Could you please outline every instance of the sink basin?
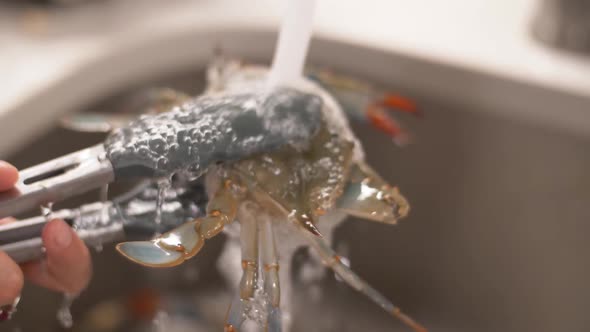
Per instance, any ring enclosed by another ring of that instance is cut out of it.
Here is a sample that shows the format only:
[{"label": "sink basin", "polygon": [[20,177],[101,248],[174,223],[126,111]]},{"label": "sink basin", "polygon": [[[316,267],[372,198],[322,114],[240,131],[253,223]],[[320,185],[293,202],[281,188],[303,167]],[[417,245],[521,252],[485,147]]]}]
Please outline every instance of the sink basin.
[{"label": "sink basin", "polygon": [[[396,227],[350,219],[336,231],[335,247],[350,259],[352,268],[379,290],[432,331],[584,331],[589,325],[586,310],[590,305],[588,250],[590,181],[590,138],[554,128],[478,110],[477,105],[460,103],[420,89],[416,84],[409,87],[392,80],[387,87],[415,98],[424,112],[423,120],[399,117],[415,136],[414,144],[399,149],[380,133],[361,124],[352,124],[364,145],[369,162],[389,181],[399,185],[412,204],[412,214]],[[228,287],[214,267],[225,239],[219,237],[209,241],[199,255],[180,267],[162,270],[147,269],[128,262],[114,252],[112,245],[105,245],[101,252],[93,254],[95,273],[91,285],[75,303],[72,310],[77,331],[149,331],[153,308],[135,308],[136,297],[147,296],[170,315],[180,312],[187,325],[205,331],[220,331],[229,299]],[[298,287],[294,331],[384,331],[403,330],[400,324],[329,275],[312,289]],[[116,110],[126,95],[146,87],[165,86],[196,94],[203,88],[204,75],[201,66],[159,74],[110,92],[112,96],[100,96],[75,110]],[[74,133],[56,127],[6,159],[22,168],[102,141],[102,136]],[[61,296],[27,284],[17,316],[8,325],[26,331],[61,331],[54,315]],[[362,69],[327,62],[319,57],[317,63],[343,70],[352,69],[362,76]],[[96,199],[97,194],[89,194],[69,204]]]}]

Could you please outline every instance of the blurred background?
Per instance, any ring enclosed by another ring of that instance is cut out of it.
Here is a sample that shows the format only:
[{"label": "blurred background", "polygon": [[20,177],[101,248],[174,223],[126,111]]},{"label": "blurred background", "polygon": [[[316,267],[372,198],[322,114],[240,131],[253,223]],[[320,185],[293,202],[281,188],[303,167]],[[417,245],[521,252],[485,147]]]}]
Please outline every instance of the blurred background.
[{"label": "blurred background", "polygon": [[[589,331],[590,286],[590,245],[587,240],[590,228],[590,4],[585,0],[464,0],[430,1],[373,0],[355,1],[320,0],[308,63],[350,75],[414,99],[425,115],[420,120],[402,116],[398,118],[414,137],[414,143],[402,149],[387,143],[388,138],[361,124],[352,124],[367,150],[368,162],[405,193],[414,207],[410,216],[395,228],[350,219],[336,231],[335,247],[350,259],[352,268],[432,331]],[[0,158],[23,168],[99,142],[104,137],[70,132],[59,127],[59,119],[67,113],[91,111],[116,112],[132,94],[154,86],[167,86],[197,95],[204,87],[204,69],[219,47],[229,56],[267,64],[272,56],[283,1],[179,0],[1,0],[0,11]],[[209,242],[199,256],[179,268],[154,271],[131,264],[116,255],[110,245],[94,255],[95,275],[91,285],[73,305],[74,331],[219,331],[229,299],[228,288],[214,266],[224,240],[221,236]],[[295,331],[403,331],[399,324],[331,277],[320,282],[321,297],[314,290],[300,289],[294,320]],[[2,331],[62,331],[54,316],[61,296],[27,284],[15,319],[0,327]]]}]

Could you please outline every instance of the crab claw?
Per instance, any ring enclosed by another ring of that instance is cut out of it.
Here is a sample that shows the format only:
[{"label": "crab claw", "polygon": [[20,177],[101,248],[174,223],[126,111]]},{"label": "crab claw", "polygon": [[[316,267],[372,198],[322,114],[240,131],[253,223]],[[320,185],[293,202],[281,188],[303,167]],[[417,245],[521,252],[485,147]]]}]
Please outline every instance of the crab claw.
[{"label": "crab claw", "polygon": [[150,267],[170,267],[178,265],[197,254],[204,244],[204,238],[197,230],[200,225],[200,221],[192,221],[184,224],[150,241],[140,241],[124,242],[117,245],[116,249],[125,257],[136,263]]},{"label": "crab claw", "polygon": [[397,187],[392,187],[384,181],[371,169],[365,164],[357,164],[352,167],[351,172],[351,179],[347,184],[338,202],[338,208],[343,211],[351,215],[369,220],[391,224],[396,224],[398,220],[407,216],[410,210],[410,206],[406,198],[402,195]]}]

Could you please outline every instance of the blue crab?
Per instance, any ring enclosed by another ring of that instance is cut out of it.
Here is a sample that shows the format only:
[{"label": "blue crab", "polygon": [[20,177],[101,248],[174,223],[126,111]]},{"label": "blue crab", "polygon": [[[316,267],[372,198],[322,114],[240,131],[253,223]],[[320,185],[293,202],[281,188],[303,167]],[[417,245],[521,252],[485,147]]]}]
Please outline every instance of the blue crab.
[{"label": "blue crab", "polygon": [[[204,96],[196,99],[169,90],[156,95],[159,107],[152,108],[153,115],[143,117],[122,129],[116,129],[106,141],[107,152],[110,159],[122,169],[129,163],[131,173],[141,164],[156,176],[169,176],[174,173],[183,172],[194,178],[203,176],[209,199],[205,215],[177,227],[148,241],[123,242],[117,245],[117,250],[131,261],[150,267],[170,267],[180,264],[196,255],[208,240],[239,222],[239,230],[233,239],[241,251],[241,276],[238,295],[229,308],[225,331],[238,331],[250,314],[255,303],[264,303],[263,314],[257,321],[269,331],[277,332],[288,328],[281,319],[281,289],[291,289],[280,285],[281,281],[278,256],[291,258],[281,253],[289,251],[276,243],[291,243],[290,247],[310,245],[322,261],[352,287],[367,296],[385,310],[416,331],[426,331],[351,270],[329,246],[331,231],[347,214],[386,224],[394,224],[409,213],[410,206],[398,188],[387,183],[365,163],[361,144],[350,129],[344,111],[328,91],[308,78],[270,92],[265,85],[268,69],[261,66],[243,66],[237,62],[216,62],[208,71],[209,84]],[[397,135],[400,130],[392,131],[391,122],[381,115],[376,121],[372,116],[376,109],[373,105],[369,119],[388,134]],[[411,107],[397,99],[382,106],[394,106],[414,112]],[[110,127],[118,127],[117,121],[111,121]]]}]

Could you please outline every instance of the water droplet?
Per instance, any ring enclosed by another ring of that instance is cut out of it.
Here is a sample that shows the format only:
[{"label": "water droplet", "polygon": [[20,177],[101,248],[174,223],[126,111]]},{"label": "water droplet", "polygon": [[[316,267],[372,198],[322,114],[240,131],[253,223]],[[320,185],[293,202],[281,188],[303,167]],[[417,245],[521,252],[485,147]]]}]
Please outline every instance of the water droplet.
[{"label": "water droplet", "polygon": [[108,200],[108,196],[109,186],[110,185],[106,184],[105,185],[101,187],[99,195],[99,200],[104,203],[105,202]]},{"label": "water droplet", "polygon": [[54,203],[50,202],[40,206],[41,215],[46,218],[47,221],[50,221],[53,211],[53,204]]},{"label": "water droplet", "polygon": [[98,253],[102,252],[104,248],[103,249],[103,244],[101,243],[97,243],[99,244],[95,244],[94,247],[95,251]]},{"label": "water droplet", "polygon": [[63,299],[61,304],[57,312],[57,319],[62,327],[68,329],[73,326],[73,318],[71,312],[71,307],[73,302],[77,296],[74,294],[64,293]]},{"label": "water droplet", "polygon": [[170,187],[171,183],[170,179],[165,178],[158,181],[158,189],[156,201],[156,212],[155,219],[156,235],[159,235],[161,233],[162,215],[162,210],[164,202],[165,202],[167,189]]},{"label": "water droplet", "polygon": [[145,157],[149,156],[150,152],[150,151],[147,147],[143,146],[140,146],[138,150],[138,154]]}]

